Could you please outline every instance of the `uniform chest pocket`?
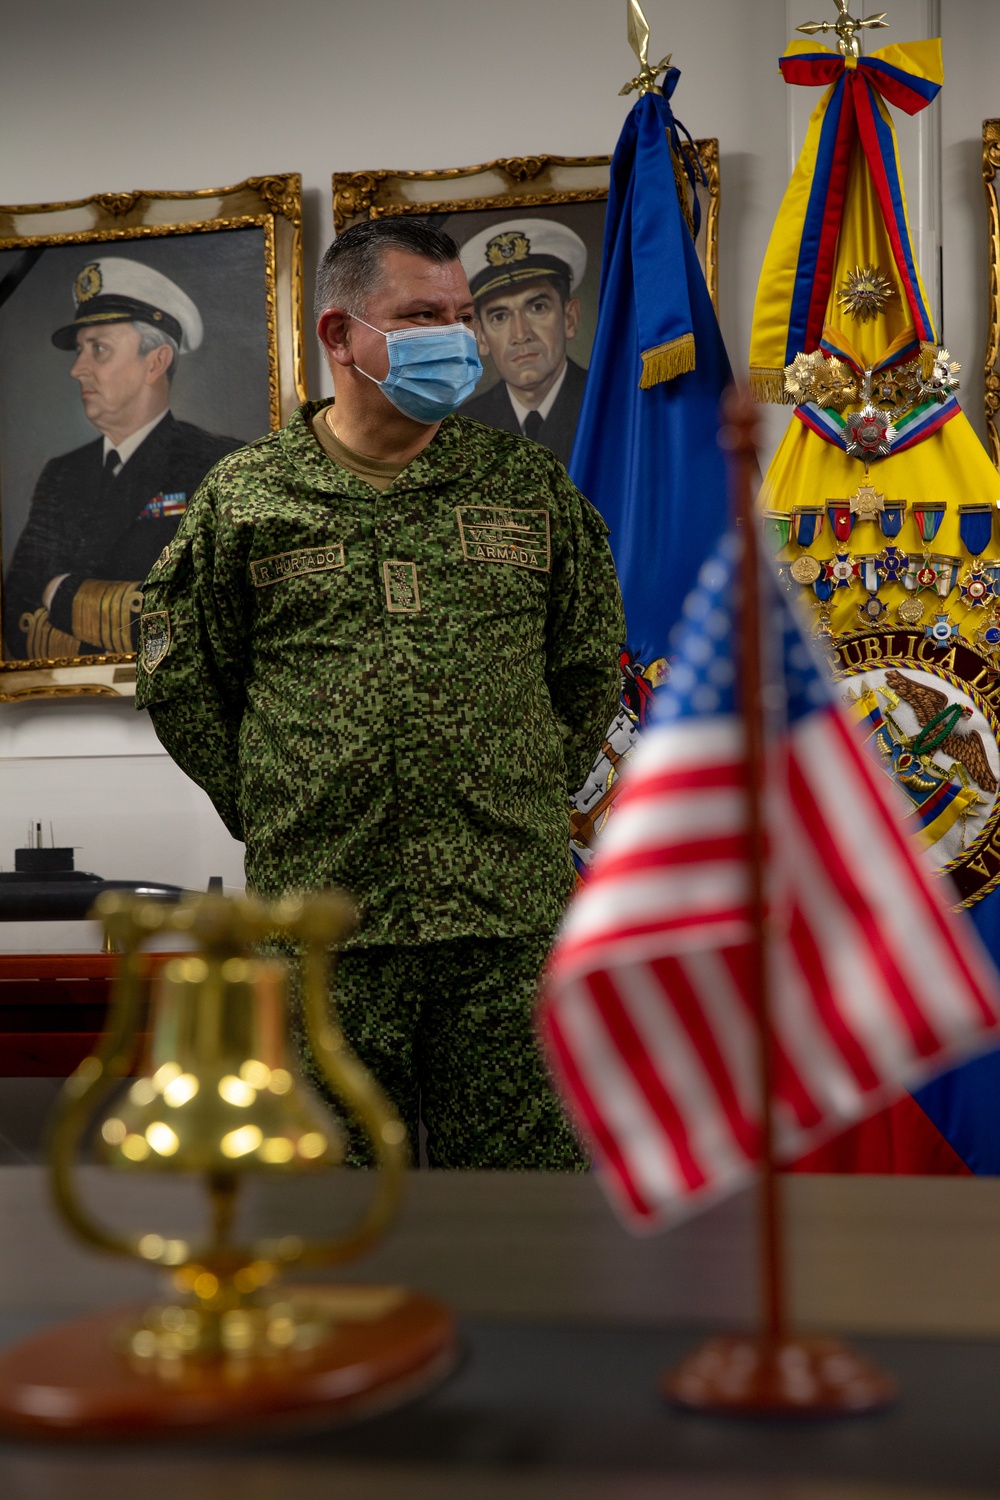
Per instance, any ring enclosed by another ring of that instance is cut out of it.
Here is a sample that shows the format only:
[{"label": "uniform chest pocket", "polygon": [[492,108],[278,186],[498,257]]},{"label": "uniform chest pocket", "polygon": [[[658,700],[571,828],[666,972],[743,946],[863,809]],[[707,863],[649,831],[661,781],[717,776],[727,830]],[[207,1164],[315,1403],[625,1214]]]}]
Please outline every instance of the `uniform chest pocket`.
[{"label": "uniform chest pocket", "polygon": [[457,559],[453,576],[466,606],[503,635],[506,620],[515,629],[524,630],[526,614],[535,617],[540,630],[548,607],[552,561],[549,511],[540,507],[514,509],[472,505],[455,508],[458,536]]},{"label": "uniform chest pocket", "polygon": [[249,559],[247,567],[248,592],[252,597],[255,632],[263,631],[269,639],[328,640],[349,631],[349,618],[357,612],[357,569],[349,566],[345,542],[328,541],[322,544],[271,552]]}]

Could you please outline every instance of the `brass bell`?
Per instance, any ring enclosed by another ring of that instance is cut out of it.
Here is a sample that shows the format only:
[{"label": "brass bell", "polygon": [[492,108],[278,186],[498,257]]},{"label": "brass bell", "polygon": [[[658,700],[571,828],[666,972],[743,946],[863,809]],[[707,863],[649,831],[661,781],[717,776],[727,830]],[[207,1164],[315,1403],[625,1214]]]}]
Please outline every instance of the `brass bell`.
[{"label": "brass bell", "polygon": [[342,1134],[332,1116],[308,1095],[285,1063],[287,971],[280,962],[241,957],[183,956],[167,962],[154,988],[152,1038],[146,1065],[125,1096],[102,1121],[100,1159],[118,1167],[220,1173],[243,1171],[298,1171],[343,1162]]},{"label": "brass bell", "polygon": [[[109,891],[94,908],[121,957],[109,1022],[98,1049],[68,1081],[56,1113],[50,1148],[51,1179],[57,1206],[76,1234],[95,1247],[169,1269],[174,1296],[122,1331],[123,1346],[134,1358],[159,1364],[189,1357],[275,1356],[316,1347],[330,1332],[330,1300],[293,1292],[278,1300],[268,1289],[286,1266],[337,1265],[362,1253],[382,1234],[394,1210],[407,1163],[406,1130],[372,1078],[352,1055],[329,1013],[328,960],[330,948],[350,930],[354,912],[346,898],[330,893],[274,903],[207,895],[169,907]],[[326,1106],[301,1083],[286,1052],[288,968],[282,960],[256,956],[252,946],[277,937],[301,950],[303,1006],[307,1037],[332,1094],[367,1132],[379,1166],[375,1193],[360,1223],[336,1241],[310,1243],[293,1234],[241,1246],[230,1239],[238,1184],[247,1172],[280,1173],[312,1171],[340,1164],[344,1156],[342,1130]],[[212,1208],[210,1233],[202,1245],[153,1233],[121,1234],[97,1222],[77,1195],[73,1165],[81,1140],[95,1124],[100,1159],[127,1171],[196,1172],[204,1176]],[[143,941],[163,931],[184,932],[200,951],[169,959],[152,991],[150,1040],[134,1081],[127,1083],[141,1046],[144,985]]]}]

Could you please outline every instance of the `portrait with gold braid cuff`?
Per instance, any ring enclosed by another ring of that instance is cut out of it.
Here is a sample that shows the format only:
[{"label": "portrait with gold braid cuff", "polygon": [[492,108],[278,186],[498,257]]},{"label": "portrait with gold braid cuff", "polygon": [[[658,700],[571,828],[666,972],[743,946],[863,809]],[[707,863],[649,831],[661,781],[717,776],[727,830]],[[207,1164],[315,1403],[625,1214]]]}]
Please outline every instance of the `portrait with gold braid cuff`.
[{"label": "portrait with gold braid cuff", "polygon": [[[123,657],[136,650],[142,581],[169,543],[200,482],[219,459],[269,429],[266,327],[232,330],[234,355],[259,345],[259,361],[248,360],[234,384],[237,400],[222,392],[223,329],[230,327],[219,277],[188,241],[203,240],[216,260],[215,244],[202,235],[116,245],[50,246],[41,251],[0,251],[0,469],[3,499],[3,660],[49,662],[99,655]],[[227,237],[231,270],[256,257],[256,246]],[[220,397],[206,403],[206,373]]]}]

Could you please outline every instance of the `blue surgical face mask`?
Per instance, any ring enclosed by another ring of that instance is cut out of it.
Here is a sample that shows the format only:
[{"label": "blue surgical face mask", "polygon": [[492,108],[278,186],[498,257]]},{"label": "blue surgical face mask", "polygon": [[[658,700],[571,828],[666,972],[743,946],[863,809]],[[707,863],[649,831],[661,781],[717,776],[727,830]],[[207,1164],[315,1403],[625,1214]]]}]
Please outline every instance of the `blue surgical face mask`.
[{"label": "blue surgical face mask", "polygon": [[390,370],[384,380],[377,380],[355,363],[356,369],[376,384],[391,403],[407,416],[422,424],[432,424],[451,414],[471,395],[483,373],[474,335],[464,324],[407,328],[384,332],[354,315],[356,320],[386,337]]}]

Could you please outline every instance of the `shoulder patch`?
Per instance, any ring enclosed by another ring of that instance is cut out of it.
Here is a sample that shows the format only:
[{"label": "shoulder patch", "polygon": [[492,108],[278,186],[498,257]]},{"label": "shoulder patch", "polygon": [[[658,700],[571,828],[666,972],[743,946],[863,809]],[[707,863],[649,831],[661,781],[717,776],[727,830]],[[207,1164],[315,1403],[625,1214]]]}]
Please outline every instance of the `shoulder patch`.
[{"label": "shoulder patch", "polygon": [[140,654],[144,668],[149,673],[153,673],[169,653],[171,638],[170,618],[169,611],[144,612],[140,620]]}]

